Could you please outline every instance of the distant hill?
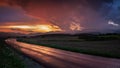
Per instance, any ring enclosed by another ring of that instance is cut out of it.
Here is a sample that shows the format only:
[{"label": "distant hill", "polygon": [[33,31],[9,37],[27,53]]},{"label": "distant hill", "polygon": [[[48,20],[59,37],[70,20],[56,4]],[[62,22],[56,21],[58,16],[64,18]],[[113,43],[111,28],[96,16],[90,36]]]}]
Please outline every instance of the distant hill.
[{"label": "distant hill", "polygon": [[53,36],[51,37],[56,36],[78,36],[91,35],[97,35],[102,34],[115,33],[120,34],[120,30],[112,30],[112,31],[104,33],[105,32],[101,33],[103,32],[82,32],[84,33],[81,32],[74,34],[65,33],[61,32],[63,33],[59,32],[55,32],[41,33],[34,33],[26,34],[20,33],[6,32],[0,32],[0,37],[4,37],[2,38],[9,37],[7,38],[12,37],[33,37],[46,36]]},{"label": "distant hill", "polygon": [[0,37],[14,37],[25,36],[25,34],[18,33],[8,32],[0,32]]}]

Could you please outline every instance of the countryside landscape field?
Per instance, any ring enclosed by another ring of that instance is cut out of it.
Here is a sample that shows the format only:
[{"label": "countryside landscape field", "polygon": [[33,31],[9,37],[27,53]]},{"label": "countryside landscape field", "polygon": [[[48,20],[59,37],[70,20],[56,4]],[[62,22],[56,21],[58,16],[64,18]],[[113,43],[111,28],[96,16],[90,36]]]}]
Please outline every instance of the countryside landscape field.
[{"label": "countryside landscape field", "polygon": [[82,53],[95,55],[107,57],[120,58],[120,41],[119,43],[120,39],[120,35],[118,34],[106,34],[96,35],[88,34],[74,35],[60,34],[56,35],[58,34],[52,34],[50,35],[43,35],[35,37],[24,38],[20,38],[17,40],[24,42],[35,44],[38,44],[39,45],[51,47],[61,49],[75,52]]},{"label": "countryside landscape field", "polygon": [[0,0],[0,68],[120,68],[120,0]]}]

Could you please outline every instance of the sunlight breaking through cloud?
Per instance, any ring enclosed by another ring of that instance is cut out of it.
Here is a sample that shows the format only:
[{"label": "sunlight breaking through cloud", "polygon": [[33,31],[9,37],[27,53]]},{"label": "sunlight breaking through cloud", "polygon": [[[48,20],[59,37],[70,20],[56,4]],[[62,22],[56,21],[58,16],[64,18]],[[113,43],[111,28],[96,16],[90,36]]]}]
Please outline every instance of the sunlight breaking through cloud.
[{"label": "sunlight breaking through cloud", "polygon": [[108,21],[108,24],[111,25],[118,27],[119,25],[120,24],[116,24],[116,23],[112,21]]},{"label": "sunlight breaking through cloud", "polygon": [[80,24],[73,22],[70,24],[70,29],[74,31],[75,30],[81,31],[82,30],[82,26],[81,28]]},{"label": "sunlight breaking through cloud", "polygon": [[13,26],[1,26],[0,28],[3,29],[8,29],[19,32],[24,33],[38,32],[43,33],[49,32],[62,31],[58,26],[54,25],[15,25]]}]

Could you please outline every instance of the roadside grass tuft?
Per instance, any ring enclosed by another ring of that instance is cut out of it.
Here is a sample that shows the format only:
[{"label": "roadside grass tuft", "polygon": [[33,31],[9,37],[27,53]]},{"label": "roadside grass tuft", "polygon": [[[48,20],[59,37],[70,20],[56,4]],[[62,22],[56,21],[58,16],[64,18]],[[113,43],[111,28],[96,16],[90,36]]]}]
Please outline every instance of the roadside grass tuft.
[{"label": "roadside grass tuft", "polygon": [[19,56],[15,54],[16,53],[7,46],[6,45],[4,41],[4,39],[0,39],[0,68],[25,68],[25,66],[23,62],[21,61]]}]

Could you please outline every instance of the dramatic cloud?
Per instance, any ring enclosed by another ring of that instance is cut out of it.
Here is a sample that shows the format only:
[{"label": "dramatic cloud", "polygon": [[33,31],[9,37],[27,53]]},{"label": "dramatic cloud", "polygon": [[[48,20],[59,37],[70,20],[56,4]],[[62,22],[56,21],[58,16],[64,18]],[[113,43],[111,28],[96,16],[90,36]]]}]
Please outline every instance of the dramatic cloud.
[{"label": "dramatic cloud", "polygon": [[[87,0],[2,0],[0,3],[1,4],[8,6],[14,7],[15,8],[17,7],[21,8],[21,10],[15,10],[16,11],[20,14],[22,9],[22,12],[19,17],[25,18],[25,20],[20,18],[17,18],[13,20],[15,20],[17,19],[17,21],[31,21],[35,19],[30,17],[31,16],[25,16],[28,15],[34,16],[39,18],[41,20],[46,22],[44,23],[50,23],[60,27],[63,30],[70,33],[73,32],[73,29],[76,33],[76,30],[82,32],[98,31],[103,32],[101,31],[106,31],[110,29],[116,29],[111,27],[108,23],[109,20],[112,20],[117,23],[115,24],[120,24],[120,5],[120,0]],[[12,15],[14,16],[10,18],[13,18],[16,16]],[[3,20],[4,21],[2,18],[1,21]],[[10,12],[11,13],[14,11]],[[24,14],[25,14],[26,15],[22,15]],[[120,28],[120,27],[116,27],[119,28]],[[13,10],[15,9],[11,9]],[[26,13],[24,13],[25,11]],[[16,13],[15,15],[17,15]],[[11,16],[10,14],[9,16]]]},{"label": "dramatic cloud", "polygon": [[30,22],[39,20],[35,18],[26,14],[26,13],[19,8],[15,8],[6,6],[0,6],[0,22]]},{"label": "dramatic cloud", "polygon": [[[12,25],[14,26],[1,26],[0,29],[1,29],[7,30],[5,29],[9,30],[7,29],[12,30],[12,32],[16,31],[14,32],[24,33],[28,33],[26,34],[30,33],[34,33],[41,32],[41,33],[52,32],[61,31],[61,30],[58,26],[52,25],[16,25],[18,26]],[[2,30],[0,30],[0,31],[1,31]]]}]

